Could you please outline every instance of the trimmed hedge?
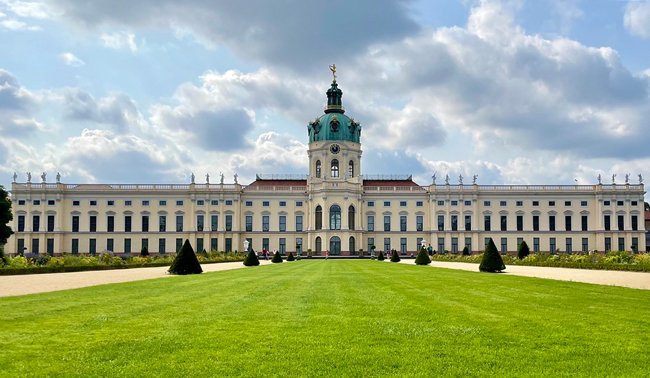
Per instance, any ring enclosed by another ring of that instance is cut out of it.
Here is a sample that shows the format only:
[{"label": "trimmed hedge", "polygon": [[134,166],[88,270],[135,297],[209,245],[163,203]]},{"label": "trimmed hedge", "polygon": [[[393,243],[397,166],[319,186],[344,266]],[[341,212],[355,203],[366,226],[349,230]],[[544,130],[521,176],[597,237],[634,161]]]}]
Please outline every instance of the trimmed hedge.
[{"label": "trimmed hedge", "polygon": [[431,259],[430,259],[427,251],[426,248],[422,247],[419,252],[418,255],[415,260],[415,264],[420,265],[428,265],[431,263]]},{"label": "trimmed hedge", "polygon": [[491,237],[479,266],[479,270],[482,272],[500,272],[506,269],[505,265]]}]

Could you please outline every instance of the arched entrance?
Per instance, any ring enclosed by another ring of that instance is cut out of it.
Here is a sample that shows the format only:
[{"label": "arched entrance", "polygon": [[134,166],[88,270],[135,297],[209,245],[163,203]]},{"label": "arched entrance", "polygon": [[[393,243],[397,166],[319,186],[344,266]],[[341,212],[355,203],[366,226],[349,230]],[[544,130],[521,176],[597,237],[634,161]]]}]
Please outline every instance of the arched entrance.
[{"label": "arched entrance", "polygon": [[341,239],[337,236],[333,236],[330,240],[330,244],[329,251],[330,255],[340,255],[341,251]]}]

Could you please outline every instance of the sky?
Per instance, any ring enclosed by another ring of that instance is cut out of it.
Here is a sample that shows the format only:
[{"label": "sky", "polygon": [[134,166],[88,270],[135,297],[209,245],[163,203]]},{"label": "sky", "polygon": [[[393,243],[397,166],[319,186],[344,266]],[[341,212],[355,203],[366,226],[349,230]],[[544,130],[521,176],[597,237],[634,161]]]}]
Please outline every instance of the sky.
[{"label": "sky", "polygon": [[176,0],[58,0],[38,1],[0,0],[0,185],[10,188],[14,171],[22,183],[29,171],[37,183],[43,171],[50,183],[59,172],[63,183],[189,183],[192,172],[200,184],[208,173],[215,183],[223,172],[226,183],[251,183],[257,174],[307,174],[307,123],[322,114],[332,76],[328,66],[335,63],[346,114],[362,123],[362,174],[410,174],[422,186],[449,175],[451,184],[477,176],[477,184],[596,184],[600,174],[604,183],[624,183],[627,174],[631,184],[650,173],[650,0],[436,0],[402,1],[374,0],[336,1],[244,0],[238,1]]}]

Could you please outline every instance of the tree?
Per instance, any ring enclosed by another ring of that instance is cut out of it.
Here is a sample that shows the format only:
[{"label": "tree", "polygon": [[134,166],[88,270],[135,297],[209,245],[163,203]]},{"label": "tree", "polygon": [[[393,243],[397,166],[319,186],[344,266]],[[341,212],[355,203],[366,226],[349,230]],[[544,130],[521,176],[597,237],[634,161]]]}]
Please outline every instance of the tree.
[{"label": "tree", "polygon": [[529,254],[529,248],[526,242],[524,241],[522,241],[518,247],[517,256],[520,260],[526,258]]},{"label": "tree", "polygon": [[149,254],[148,250],[146,246],[142,247],[142,248],[140,252],[140,256],[143,257],[148,257],[149,255]]},{"label": "tree", "polygon": [[292,252],[289,252],[288,256],[287,257],[287,261],[295,261],[295,259]]},{"label": "tree", "polygon": [[377,256],[377,260],[379,261],[383,261],[385,258],[384,253],[383,255],[383,251],[380,251],[379,255]]},{"label": "tree", "polygon": [[506,269],[501,256],[498,251],[491,237],[482,258],[479,268],[480,272],[500,272]]},{"label": "tree", "polygon": [[400,260],[400,258],[396,250],[394,249],[393,248],[390,261],[393,262],[399,262]]},{"label": "tree", "polygon": [[470,254],[470,252],[468,246],[465,246],[462,251],[462,255],[469,256]]},{"label": "tree", "polygon": [[422,247],[419,252],[418,255],[415,260],[415,264],[420,265],[427,265],[431,263],[431,260],[425,247]]},{"label": "tree", "polygon": [[272,263],[282,263],[283,261],[282,257],[278,251],[276,251],[272,259]]},{"label": "tree", "polygon": [[243,263],[246,266],[259,266],[260,264],[257,254],[252,248],[251,248],[246,257]]},{"label": "tree", "polygon": [[13,220],[13,216],[11,210],[11,202],[8,197],[8,192],[0,184],[0,245],[4,245],[7,241],[10,236],[14,233],[8,223]]},{"label": "tree", "polygon": [[174,274],[180,275],[195,274],[199,274],[203,272],[201,266],[191,245],[187,238],[182,247],[178,253],[175,258],[169,269],[169,273]]}]

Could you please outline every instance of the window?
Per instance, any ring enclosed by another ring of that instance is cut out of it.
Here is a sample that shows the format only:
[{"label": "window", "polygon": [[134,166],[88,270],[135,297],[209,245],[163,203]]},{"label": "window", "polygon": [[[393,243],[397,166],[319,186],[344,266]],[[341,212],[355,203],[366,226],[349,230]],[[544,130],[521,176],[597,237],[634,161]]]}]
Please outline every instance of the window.
[{"label": "window", "polygon": [[322,228],[322,207],[319,205],[318,205],[315,210],[315,229],[317,230],[321,230]]},{"label": "window", "polygon": [[132,201],[130,200],[125,200],[124,203],[125,201],[125,206],[132,206]]},{"label": "window", "polygon": [[126,215],[124,218],[124,228],[125,232],[131,232],[132,230],[132,218],[130,215]]},{"label": "window", "polygon": [[114,202],[116,201],[113,200],[108,200],[107,203],[108,206],[114,206]]},{"label": "window", "polygon": [[507,229],[507,216],[505,215],[501,215],[500,218],[500,230],[502,231],[506,231]]},{"label": "window", "polygon": [[618,240],[618,251],[625,251],[625,238],[623,237],[619,237]]},{"label": "window", "polygon": [[[196,219],[197,219],[196,223],[197,227],[197,231],[203,231],[204,229],[204,216],[203,214],[199,214]],[[200,251],[203,249],[201,249],[196,248]]]},{"label": "window", "polygon": [[166,206],[167,202],[166,200],[160,200],[159,202],[159,206]]},{"label": "window", "polygon": [[566,253],[571,254],[572,252],[572,238],[566,238]]},{"label": "window", "polygon": [[279,231],[282,232],[286,232],[286,215],[280,215],[279,218]]},{"label": "window", "polygon": [[605,215],[604,218],[604,227],[606,231],[609,231],[611,228],[611,219],[610,215]]},{"label": "window", "polygon": [[108,216],[107,217],[107,232],[114,232],[114,216],[110,215]]},{"label": "window", "polygon": [[232,252],[232,238],[225,238],[225,251],[228,252]]},{"label": "window", "polygon": [[385,215],[384,218],[384,231],[386,232],[391,231],[391,216],[389,215]]},{"label": "window", "polygon": [[211,231],[217,231],[218,229],[218,215],[214,214],[212,214],[211,217]]},{"label": "window", "polygon": [[[97,201],[95,200],[90,200],[89,203],[90,206],[95,206],[97,205]],[[37,204],[36,202],[38,201],[34,201],[35,203],[33,204]]]},{"label": "window", "polygon": [[606,206],[610,206],[611,203],[609,203],[611,202],[607,200],[603,202],[603,205]]},{"label": "window", "polygon": [[48,206],[52,206],[55,205],[55,200],[48,200],[47,202]]},{"label": "window", "polygon": [[[25,205],[26,201],[24,200],[18,200],[18,205]],[[73,201],[73,205],[74,207],[74,202],[76,201]],[[75,205],[78,206],[78,205],[79,204]],[[78,202],[77,200],[76,202]]]},{"label": "window", "polygon": [[391,242],[390,238],[384,238],[384,251],[387,252],[391,250]]},{"label": "window", "polygon": [[437,203],[438,206],[444,206],[445,204],[444,200],[438,200]]},{"label": "window", "polygon": [[269,231],[269,220],[271,218],[267,215],[263,215],[262,218],[262,231],[267,232]]},{"label": "window", "polygon": [[491,206],[491,202],[489,201],[484,201],[483,205],[486,207],[490,207]]},{"label": "window", "polygon": [[[40,205],[40,200],[33,200],[33,205]],[[92,200],[91,203],[92,205]]]},{"label": "window", "polygon": [[319,178],[321,177],[321,163],[319,159],[317,162],[316,160],[316,177]]},{"label": "window", "polygon": [[458,205],[458,201],[456,200],[452,200],[451,202],[451,206],[456,206]]},{"label": "window", "polygon": [[421,215],[417,215],[416,218],[416,231],[420,231],[419,232],[423,231],[423,216]]},{"label": "window", "polygon": [[538,253],[536,252],[540,252],[540,239],[538,237],[534,237],[536,238],[533,238],[533,252]]},{"label": "window", "polygon": [[407,216],[405,215],[400,215],[400,231],[402,232],[406,232],[407,230]]},{"label": "window", "polygon": [[94,256],[96,253],[96,239],[89,239],[89,252],[91,256]]},{"label": "window", "polygon": [[92,232],[96,232],[97,226],[97,218],[95,215],[91,215],[89,218],[89,231]]},{"label": "window", "polygon": [[144,215],[141,217],[142,227],[142,232],[148,232],[149,230],[149,217],[148,215]]},{"label": "window", "polygon": [[533,215],[533,231],[539,231],[539,216],[537,215]]},{"label": "window", "polygon": [[438,215],[437,218],[438,231],[444,231],[444,215]]},{"label": "window", "polygon": [[74,205],[72,206],[80,206],[80,201],[78,200],[73,200],[72,204]]},{"label": "window", "polygon": [[331,177],[339,177],[339,165],[338,160],[334,159],[331,163]]},{"label": "window", "polygon": [[423,207],[423,201],[416,201],[416,206],[419,207]]},{"label": "window", "polygon": [[[350,255],[356,255],[356,241],[354,237],[352,235],[349,239],[349,245],[348,250],[349,248]],[[298,237],[296,241],[297,245],[297,249],[298,251],[300,246],[298,243],[299,240],[301,243],[301,239],[299,238]]]},{"label": "window", "polygon": [[270,206],[270,202],[268,201],[263,201],[262,204],[263,207],[268,207]]},{"label": "window", "polygon": [[491,231],[491,216],[489,215],[484,215],[484,230],[487,231]]},{"label": "window", "polygon": [[638,205],[638,201],[631,201],[631,206],[637,206]]},{"label": "window", "polygon": [[440,253],[444,253],[442,252],[445,251],[445,246],[444,239],[443,237],[439,237],[438,240],[438,250]]},{"label": "window", "polygon": [[451,215],[451,227],[452,231],[458,231],[458,216],[456,215]]},{"label": "window", "polygon": [[210,250],[213,251],[218,251],[218,238],[211,238],[210,241]]},{"label": "window", "polygon": [[160,255],[161,255],[165,254],[166,246],[166,239],[162,238],[160,238],[159,241],[159,246],[158,251]]},{"label": "window", "polygon": [[251,215],[246,215],[245,218],[245,231],[248,232],[252,232],[253,228],[253,216]]},{"label": "window", "polygon": [[54,231],[55,221],[55,216],[53,215],[48,215],[47,218],[47,230],[48,232],[52,232]]},{"label": "window", "polygon": [[367,206],[370,207],[374,207],[374,201],[368,201]]},{"label": "window", "polygon": [[501,238],[501,252],[502,254],[506,254],[507,252],[507,238]]},{"label": "window", "polygon": [[572,231],[572,216],[568,215],[566,215],[565,218],[565,230],[568,231]]},{"label": "window", "polygon": [[301,207],[303,206],[303,202],[301,201],[296,201],[295,206],[297,207]]},{"label": "window", "polygon": [[374,215],[368,215],[367,218],[367,230],[370,231],[374,231]]},{"label": "window", "polygon": [[79,232],[79,226],[80,224],[78,215],[74,215],[73,217],[72,215],[72,232]]},{"label": "window", "polygon": [[19,215],[18,218],[18,227],[17,231],[20,232],[24,232],[25,228],[25,216],[23,215]]},{"label": "window", "polygon": [[176,253],[178,253],[182,247],[183,243],[183,239],[181,238],[177,238],[175,239],[176,249]]},{"label": "window", "polygon": [[617,206],[624,206],[624,201],[617,201]]},{"label": "window", "polygon": [[[622,215],[618,215],[617,218],[617,222],[618,230],[622,231],[623,229],[624,231],[624,216]],[[618,250],[623,250],[621,249],[620,249]]]},{"label": "window", "polygon": [[550,239],[549,237],[549,249],[551,254],[553,254],[557,251],[556,244],[556,239],[555,237],[551,237]]},{"label": "window", "polygon": [[507,205],[507,201],[500,201],[500,206],[502,207],[506,207]]},{"label": "window", "polygon": [[199,253],[203,251],[204,251],[205,247],[204,246],[204,239],[202,238],[197,238],[197,248],[196,248]]},{"label": "window", "polygon": [[386,207],[390,207],[391,205],[390,201],[384,201],[383,206]]},{"label": "window", "polygon": [[228,214],[225,217],[225,231],[232,231],[232,219],[233,219],[232,215]]},{"label": "window", "polygon": [[518,207],[522,207],[523,205],[523,201],[516,201],[516,206]]},{"label": "window", "polygon": [[296,231],[298,232],[302,232],[303,230],[303,216],[301,215],[296,215],[295,219],[296,223]]},{"label": "window", "polygon": [[451,244],[451,252],[455,254],[458,253],[458,238],[456,237],[452,237]]},{"label": "window", "polygon": [[571,201],[565,201],[564,203],[565,207],[566,205],[567,207],[572,205]]},{"label": "window", "polygon": [[159,218],[159,232],[166,232],[166,216],[164,215],[160,215]]},{"label": "window", "polygon": [[588,252],[589,248],[588,243],[588,238],[582,238],[582,246],[581,251],[584,252]]},{"label": "window", "polygon": [[322,250],[322,241],[320,237],[316,237],[315,242],[315,247],[316,251],[315,252],[319,254]]},{"label": "window", "polygon": [[148,238],[143,238],[141,241],[141,250],[145,248],[146,248],[148,252],[149,248]]},{"label": "window", "polygon": [[471,255],[472,247],[471,242],[472,238],[470,237],[466,237],[465,240],[465,248],[466,246]]},{"label": "window", "polygon": [[636,237],[632,237],[632,240],[631,249],[633,253],[637,253],[638,251],[638,238]]},{"label": "window", "polygon": [[131,239],[129,238],[125,238],[124,241],[124,253],[129,254],[131,253]]},{"label": "window", "polygon": [[406,255],[407,251],[407,238],[400,238],[400,252],[402,255]]},{"label": "window", "polygon": [[225,205],[227,206],[231,206],[233,205],[233,201],[231,200],[225,200]]},{"label": "window", "polygon": [[150,202],[149,200],[143,200],[142,202],[142,206],[149,206]]},{"label": "window", "polygon": [[539,201],[532,201],[532,206],[534,207],[538,207],[539,205]]},{"label": "window", "polygon": [[183,232],[183,216],[181,215],[177,215],[176,218],[176,232]]},{"label": "window", "polygon": [[632,230],[637,231],[638,229],[638,216],[636,215],[632,215],[631,220],[631,224]]},{"label": "window", "polygon": [[[354,177],[354,162],[351,160],[350,159],[348,166],[348,177]],[[350,251],[353,252],[355,251]]]},{"label": "window", "polygon": [[549,218],[549,231],[555,231],[555,217],[554,215],[550,215]]},{"label": "window", "polygon": [[610,252],[611,250],[611,237],[605,237],[605,252]]},{"label": "window", "polygon": [[371,252],[372,250],[373,245],[374,247],[374,238],[369,238],[367,239],[368,243],[367,245],[368,247],[368,251]]},{"label": "window", "polygon": [[581,218],[581,230],[583,231],[587,231],[588,229],[588,216],[586,215],[582,215]]},{"label": "window", "polygon": [[517,230],[518,231],[523,231],[523,215],[518,215],[516,216],[516,220],[517,226],[516,224]]},{"label": "window", "polygon": [[71,242],[71,251],[72,255],[78,255],[79,251],[79,239],[72,239]]},{"label": "window", "polygon": [[467,206],[471,206],[471,201],[464,201],[464,205]]},{"label": "window", "polygon": [[32,253],[35,254],[39,254],[40,252],[39,239],[32,239]]},{"label": "window", "polygon": [[108,251],[113,252],[114,250],[114,239],[110,238],[108,240],[107,238],[107,243],[106,248]]},{"label": "window", "polygon": [[280,207],[286,207],[286,201],[280,201],[279,204]]},{"label": "window", "polygon": [[279,252],[282,256],[283,255],[286,253],[286,238],[279,238]]},{"label": "window", "polygon": [[355,222],[356,212],[354,206],[350,205],[348,209],[348,229],[350,230],[354,230],[355,228]]},{"label": "window", "polygon": [[407,201],[400,201],[400,207],[406,207],[407,205]]},{"label": "window", "polygon": [[183,201],[181,200],[177,200],[176,202],[176,206],[183,206]]},{"label": "window", "polygon": [[197,200],[196,203],[197,206],[204,206],[205,202],[204,200]]},{"label": "window", "polygon": [[337,205],[332,205],[329,210],[329,229],[332,230],[340,230],[341,228],[341,210],[339,206]]},{"label": "window", "polygon": [[588,206],[588,201],[581,201],[580,204],[581,207],[585,207]]},{"label": "window", "polygon": [[217,206],[219,203],[219,201],[217,200],[211,200],[210,203],[211,206]]}]

